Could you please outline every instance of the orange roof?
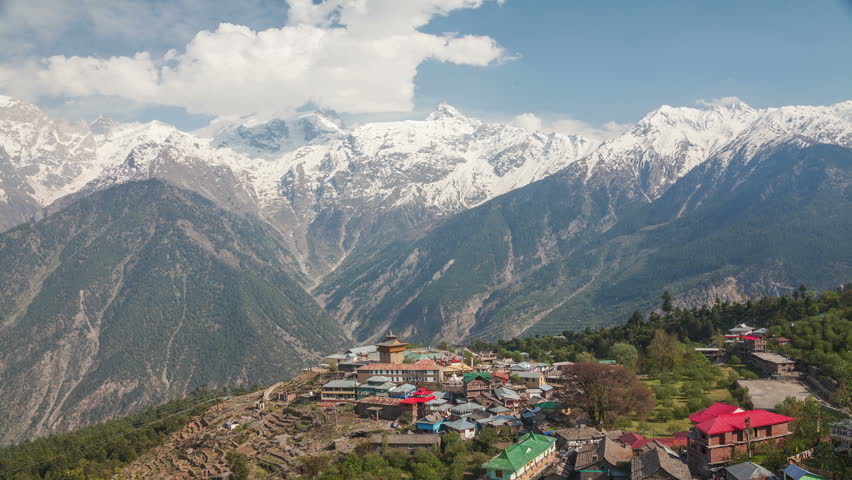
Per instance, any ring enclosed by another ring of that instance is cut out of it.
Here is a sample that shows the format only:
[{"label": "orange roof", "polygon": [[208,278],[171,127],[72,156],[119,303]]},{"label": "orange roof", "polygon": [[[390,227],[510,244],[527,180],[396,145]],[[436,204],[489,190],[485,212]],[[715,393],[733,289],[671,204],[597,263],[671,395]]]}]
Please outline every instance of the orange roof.
[{"label": "orange roof", "polygon": [[410,371],[425,370],[439,370],[442,368],[438,364],[431,360],[423,359],[410,364],[370,364],[358,367],[358,371],[392,370],[406,370]]}]

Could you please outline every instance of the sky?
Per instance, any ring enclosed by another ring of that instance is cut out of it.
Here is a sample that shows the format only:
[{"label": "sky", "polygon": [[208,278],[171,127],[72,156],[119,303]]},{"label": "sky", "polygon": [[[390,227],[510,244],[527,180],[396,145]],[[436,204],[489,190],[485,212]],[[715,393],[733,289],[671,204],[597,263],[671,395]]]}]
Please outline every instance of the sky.
[{"label": "sky", "polygon": [[162,120],[187,130],[201,127],[216,118],[237,118],[248,115],[276,116],[316,107],[335,109],[350,123],[423,117],[444,100],[469,115],[530,128],[607,138],[662,104],[694,107],[740,99],[755,107],[801,104],[825,105],[852,99],[852,0],[818,0],[811,2],[773,0],[694,2],[671,1],[471,0],[59,0],[0,0],[0,44],[12,47],[0,49],[0,92],[36,103],[53,115],[91,120],[100,114],[127,121]]}]

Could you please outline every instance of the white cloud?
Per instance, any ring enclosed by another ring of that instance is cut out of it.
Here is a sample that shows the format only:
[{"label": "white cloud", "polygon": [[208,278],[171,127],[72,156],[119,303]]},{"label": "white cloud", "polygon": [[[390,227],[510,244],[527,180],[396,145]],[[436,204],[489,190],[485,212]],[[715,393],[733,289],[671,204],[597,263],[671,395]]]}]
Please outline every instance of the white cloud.
[{"label": "white cloud", "polygon": [[524,113],[513,118],[512,124],[529,132],[537,131],[541,131],[546,133],[555,132],[567,135],[580,135],[591,139],[604,140],[614,137],[624,132],[629,126],[629,124],[620,124],[613,121],[608,122],[599,127],[596,127],[586,122],[570,118],[557,118],[547,121],[532,113]]},{"label": "white cloud", "polygon": [[542,119],[531,113],[523,113],[513,118],[512,124],[525,130],[529,133],[541,130],[543,125]]},{"label": "white cloud", "polygon": [[[452,34],[438,35],[418,31],[436,15],[445,15],[457,9],[479,7],[484,0],[330,0],[316,5],[312,0],[289,0],[289,21],[284,27],[255,31],[246,26],[223,23],[213,31],[201,31],[180,51],[157,57],[147,52],[107,58],[57,56],[0,66],[0,83],[8,94],[31,99],[48,97],[118,96],[132,101],[185,107],[189,112],[219,115],[238,115],[287,111],[311,103],[348,113],[409,111],[413,108],[414,80],[419,65],[428,58],[458,64],[484,66],[507,59],[506,52],[490,37]],[[113,25],[118,21],[110,17],[101,23]]]},{"label": "white cloud", "polygon": [[696,104],[707,106],[727,106],[732,105],[738,103],[743,103],[742,100],[735,96],[725,96],[727,97],[714,98],[709,100],[701,99],[696,99]]}]

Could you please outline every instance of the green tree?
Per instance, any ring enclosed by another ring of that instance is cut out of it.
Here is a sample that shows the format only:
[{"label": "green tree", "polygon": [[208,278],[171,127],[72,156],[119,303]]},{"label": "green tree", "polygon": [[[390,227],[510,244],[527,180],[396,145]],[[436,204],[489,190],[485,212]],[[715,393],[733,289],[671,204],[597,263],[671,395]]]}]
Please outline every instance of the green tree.
[{"label": "green tree", "polygon": [[671,294],[666,290],[661,297],[662,301],[662,310],[667,313],[673,312],[673,307],[672,298]]},{"label": "green tree", "polygon": [[633,371],[635,371],[637,362],[639,357],[639,352],[633,345],[626,343],[616,343],[611,347],[609,354],[615,361]]}]

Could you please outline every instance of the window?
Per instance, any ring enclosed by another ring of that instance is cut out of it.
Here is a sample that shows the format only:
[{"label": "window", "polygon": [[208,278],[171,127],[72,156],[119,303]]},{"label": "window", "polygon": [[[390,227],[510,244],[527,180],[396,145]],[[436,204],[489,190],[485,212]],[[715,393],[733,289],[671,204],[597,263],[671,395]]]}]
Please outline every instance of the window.
[{"label": "window", "polygon": [[495,472],[495,476],[498,478],[503,478],[503,472],[500,470],[496,470]]}]

